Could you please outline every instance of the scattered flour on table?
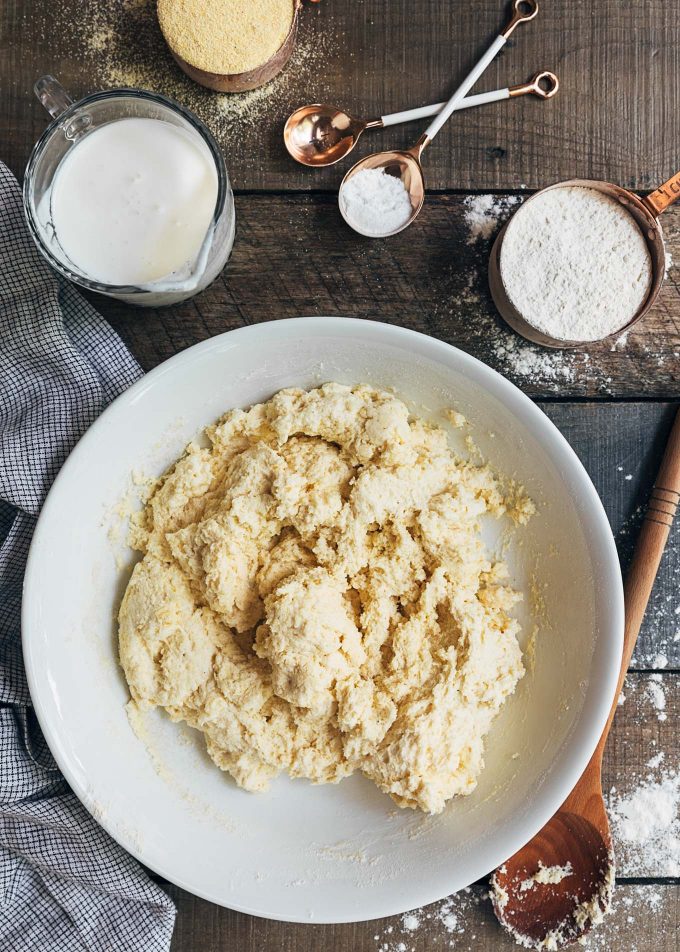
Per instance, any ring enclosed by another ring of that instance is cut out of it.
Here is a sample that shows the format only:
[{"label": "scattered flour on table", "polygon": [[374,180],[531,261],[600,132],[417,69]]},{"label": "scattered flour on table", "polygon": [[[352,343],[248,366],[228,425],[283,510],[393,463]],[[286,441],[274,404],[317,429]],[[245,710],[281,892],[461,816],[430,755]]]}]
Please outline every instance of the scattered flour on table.
[{"label": "scattered flour on table", "polygon": [[500,254],[500,272],[508,298],[526,321],[543,333],[564,341],[595,341],[608,336],[629,323],[645,299],[651,282],[651,257],[643,234],[633,218],[618,201],[591,188],[565,186],[539,193],[514,216],[507,229]]},{"label": "scattered flour on table", "polygon": [[403,929],[410,932],[414,931],[420,927],[421,919],[417,912],[409,912],[403,916],[401,921]]},{"label": "scattered flour on table", "polygon": [[548,351],[527,343],[517,336],[508,334],[495,340],[492,346],[492,353],[500,363],[500,371],[520,379],[540,380],[545,384],[572,383],[588,362],[588,355],[578,356],[571,352],[555,350]]},{"label": "scattered flour on table", "polygon": [[[615,841],[625,857],[627,875],[648,875],[650,859],[654,865],[654,875],[676,877],[680,875],[680,773],[676,770],[664,770],[656,777],[650,775],[639,783],[630,793],[620,795],[614,787],[609,796],[609,814]],[[657,755],[648,765],[657,770],[664,760]]]},{"label": "scattered flour on table", "polygon": [[465,198],[464,203],[465,208],[464,217],[469,229],[468,244],[473,246],[480,240],[487,240],[495,233],[502,219],[506,218],[511,209],[523,200],[518,196],[496,196],[489,194],[483,195],[471,195]]},{"label": "scattered flour on table", "polygon": [[[642,678],[634,677],[627,680],[628,703],[633,705],[632,718],[645,726],[645,747],[640,758],[643,767],[637,771],[633,768],[619,772],[619,783],[611,788],[606,798],[620,876],[680,876],[680,774],[675,753],[661,747],[667,737],[673,738],[664,724],[667,714],[666,687],[671,687],[661,674],[655,673]],[[642,742],[633,737],[629,741],[630,745]]]},{"label": "scattered flour on table", "polygon": [[545,349],[531,343],[517,335],[499,328],[498,323],[490,321],[484,331],[489,337],[489,355],[495,359],[494,365],[497,370],[515,382],[521,387],[526,384],[540,387],[558,396],[563,395],[567,386],[572,394],[577,386],[579,392],[586,394],[596,387],[600,394],[607,395],[612,394],[611,377],[602,377],[602,372],[592,360],[590,354],[576,350]]},{"label": "scattered flour on table", "polygon": [[626,331],[616,338],[616,339],[610,348],[610,352],[614,352],[625,349],[628,341],[628,335],[631,331]]},{"label": "scattered flour on table", "polygon": [[[480,920],[478,908],[487,898],[487,891],[482,886],[473,886],[464,889],[434,904],[408,912],[400,917],[389,920],[389,924],[374,936],[377,952],[412,952],[417,944],[418,948],[449,948],[474,952],[478,949],[477,938],[477,925]],[[489,907],[487,914],[492,915]]]},{"label": "scattered flour on table", "polygon": [[[593,930],[579,940],[578,945],[573,946],[589,952],[612,952],[612,948],[633,952],[652,952],[646,939],[650,922],[650,911],[653,916],[653,924],[659,932],[663,927],[661,916],[664,910],[664,899],[673,900],[667,890],[664,896],[663,887],[644,885],[628,885],[623,893],[619,889],[615,893],[613,903],[614,916],[610,917],[606,928]],[[633,925],[637,925],[644,944],[638,945],[633,936]],[[672,906],[669,911],[672,918]]]},{"label": "scattered flour on table", "polygon": [[651,674],[646,686],[648,697],[656,711],[658,720],[663,721],[667,720],[666,707],[666,699],[665,690],[661,674]]}]

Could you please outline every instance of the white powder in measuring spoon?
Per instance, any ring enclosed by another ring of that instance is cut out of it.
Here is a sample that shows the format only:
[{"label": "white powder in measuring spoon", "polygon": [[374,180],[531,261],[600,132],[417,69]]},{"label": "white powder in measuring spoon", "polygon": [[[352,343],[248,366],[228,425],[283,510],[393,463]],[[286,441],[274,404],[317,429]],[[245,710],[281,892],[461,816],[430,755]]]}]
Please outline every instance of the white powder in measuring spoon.
[{"label": "white powder in measuring spoon", "polygon": [[341,188],[339,196],[339,205],[344,218],[354,229],[365,235],[372,237],[385,236],[402,227],[410,218],[412,209],[409,194],[401,179],[387,173],[381,168],[362,170],[351,176]]},{"label": "white powder in measuring spoon", "polygon": [[507,227],[500,253],[500,276],[510,301],[529,324],[553,338],[568,341],[596,341],[617,332],[632,319],[646,298],[651,282],[651,259],[644,236],[632,216],[618,201],[596,190],[580,186],[565,186],[540,193],[520,208]]}]

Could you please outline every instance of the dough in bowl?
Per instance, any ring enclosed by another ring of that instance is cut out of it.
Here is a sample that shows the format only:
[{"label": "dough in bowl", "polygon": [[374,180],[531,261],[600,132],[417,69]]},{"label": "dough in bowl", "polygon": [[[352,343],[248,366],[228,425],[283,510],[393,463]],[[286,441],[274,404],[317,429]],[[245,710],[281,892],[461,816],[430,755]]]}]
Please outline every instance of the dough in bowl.
[{"label": "dough in bowl", "polygon": [[524,524],[535,508],[519,487],[452,453],[443,430],[412,416],[397,397],[368,387],[327,384],[311,391],[285,390],[246,411],[232,410],[206,431],[208,448],[191,443],[185,454],[159,482],[132,532],[132,544],[144,554],[134,570],[120,609],[120,656],[134,703],[154,705],[203,732],[211,759],[247,790],[262,791],[280,771],[318,783],[336,782],[359,769],[400,805],[439,813],[450,797],[471,793],[483,766],[484,740],[494,718],[524,672],[516,622],[510,612],[522,595],[508,586],[506,565],[486,551],[479,529],[484,514]]}]

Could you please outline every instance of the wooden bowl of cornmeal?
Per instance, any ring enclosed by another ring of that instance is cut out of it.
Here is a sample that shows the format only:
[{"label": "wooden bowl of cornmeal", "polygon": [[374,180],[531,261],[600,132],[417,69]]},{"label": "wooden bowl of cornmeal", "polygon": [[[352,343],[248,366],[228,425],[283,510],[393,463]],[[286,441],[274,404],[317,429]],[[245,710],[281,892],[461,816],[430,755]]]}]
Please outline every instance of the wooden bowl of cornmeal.
[{"label": "wooden bowl of cornmeal", "polygon": [[301,0],[158,0],[157,9],[160,28],[174,58],[182,70],[194,81],[208,88],[221,92],[240,92],[253,89],[266,83],[281,71],[291,56],[295,43]]}]

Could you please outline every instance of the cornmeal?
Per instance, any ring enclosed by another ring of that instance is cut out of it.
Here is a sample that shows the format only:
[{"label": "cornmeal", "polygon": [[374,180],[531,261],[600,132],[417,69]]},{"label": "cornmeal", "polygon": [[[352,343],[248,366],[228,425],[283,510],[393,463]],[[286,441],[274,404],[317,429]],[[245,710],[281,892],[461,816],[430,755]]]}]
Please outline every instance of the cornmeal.
[{"label": "cornmeal", "polygon": [[267,62],[282,46],[292,27],[295,11],[295,0],[158,0],[157,9],[160,27],[167,43],[184,61],[199,69],[216,74],[238,74],[252,70]]},{"label": "cornmeal", "polygon": [[448,448],[446,432],[413,417],[397,397],[368,387],[327,384],[311,391],[285,390],[246,411],[234,409],[206,431],[209,449],[192,443],[155,490],[133,534],[133,545],[145,554],[133,571],[120,611],[120,656],[134,701],[157,706],[203,732],[211,759],[247,790],[262,791],[280,771],[318,783],[336,782],[359,769],[399,804],[437,814],[452,796],[470,794],[483,767],[484,739],[498,710],[524,673],[518,640],[519,624],[509,614],[522,595],[508,586],[506,566],[488,555],[480,535],[480,517],[509,515],[516,523],[526,522],[534,507],[515,485],[504,486],[489,468],[461,460]]}]

